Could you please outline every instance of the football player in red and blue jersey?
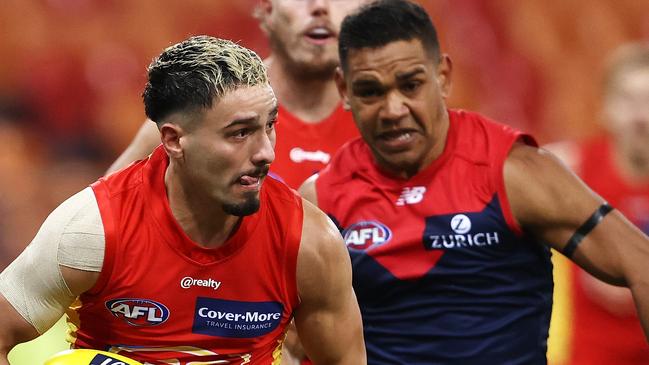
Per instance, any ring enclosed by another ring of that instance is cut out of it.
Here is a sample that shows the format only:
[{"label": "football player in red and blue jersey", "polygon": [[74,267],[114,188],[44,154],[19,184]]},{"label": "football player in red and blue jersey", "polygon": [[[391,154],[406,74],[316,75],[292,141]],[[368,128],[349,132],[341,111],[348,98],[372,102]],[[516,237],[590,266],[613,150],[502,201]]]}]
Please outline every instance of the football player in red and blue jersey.
[{"label": "football player in red and blue jersey", "polygon": [[589,189],[554,156],[538,147],[531,136],[472,112],[447,109],[445,101],[451,85],[452,60],[440,50],[434,25],[422,7],[406,0],[378,0],[344,19],[339,37],[341,68],[336,80],[343,99],[349,104],[362,137],[345,145],[322,172],[302,185],[301,194],[316,204],[340,226],[352,259],[353,283],[361,309],[369,365],[408,364],[546,364],[546,350],[553,289],[550,247],[555,248],[604,281],[630,287],[646,332],[649,327],[649,240],[617,211]]}]

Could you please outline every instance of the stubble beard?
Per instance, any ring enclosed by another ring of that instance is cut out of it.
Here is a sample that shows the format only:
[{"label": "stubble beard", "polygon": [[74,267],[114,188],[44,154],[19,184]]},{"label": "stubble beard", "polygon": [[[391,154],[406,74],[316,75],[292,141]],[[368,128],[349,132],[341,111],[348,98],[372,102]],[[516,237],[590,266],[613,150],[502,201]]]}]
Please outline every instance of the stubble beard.
[{"label": "stubble beard", "polygon": [[256,193],[250,193],[250,195],[244,197],[244,202],[234,203],[223,203],[222,207],[224,211],[228,214],[240,217],[251,215],[255,213],[259,210],[260,206],[260,200]]},{"label": "stubble beard", "polygon": [[[275,58],[281,59],[281,61],[295,78],[310,80],[322,80],[327,81],[332,79],[338,63],[338,59],[325,59],[323,54],[327,52],[323,49],[320,54],[313,54],[299,48],[304,47],[296,43],[293,47],[275,36],[271,34],[270,39],[271,48]],[[289,48],[293,48],[296,50],[289,50]]]}]

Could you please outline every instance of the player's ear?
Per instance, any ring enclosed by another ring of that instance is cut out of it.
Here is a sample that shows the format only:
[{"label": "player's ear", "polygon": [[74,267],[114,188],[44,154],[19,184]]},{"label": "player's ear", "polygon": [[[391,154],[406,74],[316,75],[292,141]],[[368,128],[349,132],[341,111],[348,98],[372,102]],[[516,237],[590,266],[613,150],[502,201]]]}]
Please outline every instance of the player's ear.
[{"label": "player's ear", "polygon": [[344,110],[350,110],[351,108],[349,101],[347,85],[345,81],[343,72],[341,68],[337,66],[336,72],[335,70],[334,80],[340,95],[343,105]]},{"label": "player's ear", "polygon": [[439,62],[436,68],[436,76],[439,87],[443,98],[448,98],[450,94],[451,87],[452,81],[452,61],[450,57],[446,54],[441,54]]},{"label": "player's ear", "polygon": [[160,128],[161,139],[163,146],[170,158],[183,158],[183,151],[181,142],[181,138],[184,134],[183,129],[177,124],[168,122],[163,124]]}]

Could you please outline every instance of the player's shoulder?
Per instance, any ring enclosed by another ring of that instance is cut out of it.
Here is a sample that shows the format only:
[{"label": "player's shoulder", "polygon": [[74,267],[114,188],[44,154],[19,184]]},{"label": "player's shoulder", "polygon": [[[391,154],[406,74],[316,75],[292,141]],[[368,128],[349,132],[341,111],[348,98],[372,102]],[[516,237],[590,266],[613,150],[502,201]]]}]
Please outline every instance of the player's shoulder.
[{"label": "player's shoulder", "polygon": [[333,222],[323,213],[307,201],[304,201],[304,223],[302,233],[302,237],[297,259],[296,281],[302,305],[306,308],[311,308],[336,301],[343,295],[342,290],[350,283],[352,275],[350,257],[340,234]]},{"label": "player's shoulder", "polygon": [[502,122],[500,122],[478,113],[459,109],[450,109],[449,115],[451,126],[451,130],[461,142],[472,143],[470,144],[480,143],[487,147],[495,140],[517,138],[522,135],[533,140],[532,138],[516,128]]},{"label": "player's shoulder", "polygon": [[448,143],[453,146],[454,154],[470,161],[480,164],[499,165],[506,157],[514,145],[518,142],[526,145],[537,146],[537,142],[532,136],[506,124],[496,121],[478,113],[461,110],[449,110],[449,116],[450,122]]},{"label": "player's shoulder", "polygon": [[369,148],[361,137],[357,137],[348,141],[342,145],[334,155],[329,163],[324,169],[319,172],[319,180],[332,182],[341,181],[346,181],[349,176],[354,174],[361,170],[365,170],[371,167],[372,156]]},{"label": "player's shoulder", "polygon": [[553,154],[557,157],[565,164],[573,170],[577,169],[579,165],[581,152],[581,146],[577,142],[573,141],[559,141],[544,145],[542,148],[548,151]]},{"label": "player's shoulder", "polygon": [[321,258],[331,255],[337,255],[345,248],[340,232],[334,222],[321,210],[307,200],[303,200],[303,206],[304,214],[302,238],[301,251],[305,251],[310,255],[315,255]]},{"label": "player's shoulder", "polygon": [[47,220],[50,223],[62,227],[66,227],[73,229],[94,226],[98,224],[101,220],[97,200],[91,187],[86,188],[75,194],[67,199],[56,208],[50,215]]}]

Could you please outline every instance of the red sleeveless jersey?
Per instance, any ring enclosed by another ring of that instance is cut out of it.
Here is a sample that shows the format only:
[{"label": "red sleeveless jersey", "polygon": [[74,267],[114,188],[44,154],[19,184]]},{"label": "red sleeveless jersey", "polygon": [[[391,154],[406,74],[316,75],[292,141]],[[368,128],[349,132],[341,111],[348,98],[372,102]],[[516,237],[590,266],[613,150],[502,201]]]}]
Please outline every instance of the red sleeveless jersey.
[{"label": "red sleeveless jersey", "polygon": [[[599,364],[634,365],[649,364],[649,350],[637,315],[633,314],[624,315],[612,313],[588,295],[582,283],[581,275],[585,275],[578,266],[573,265],[573,313],[570,365],[592,365]],[[631,184],[621,175],[613,160],[612,147],[609,136],[599,136],[580,145],[577,172],[588,185],[628,218],[646,234],[649,234],[649,180],[643,183]],[[630,301],[629,307],[633,307]]]},{"label": "red sleeveless jersey", "polygon": [[277,140],[275,148],[276,159],[271,165],[270,171],[285,182],[291,187],[297,189],[306,179],[326,166],[335,152],[346,142],[360,135],[355,125],[351,112],[345,112],[340,104],[332,114],[325,119],[317,123],[307,123],[299,119],[280,106],[276,130]]},{"label": "red sleeveless jersey", "polygon": [[103,267],[97,283],[90,291],[82,295],[69,320],[78,329],[72,334],[75,348],[92,348],[116,352],[147,364],[278,364],[286,327],[298,302],[296,275],[297,254],[300,242],[303,216],[301,198],[282,183],[270,178],[264,181],[260,195],[261,205],[258,212],[243,218],[237,230],[222,247],[214,249],[201,248],[187,236],[172,215],[167,199],[164,180],[168,159],[163,149],[159,146],[149,158],[102,179],[92,185],[99,207],[105,231],[106,247]]},{"label": "red sleeveless jersey", "polygon": [[340,227],[351,257],[354,287],[362,315],[368,363],[380,365],[397,364],[546,364],[546,346],[552,302],[552,271],[549,249],[524,233],[513,218],[505,191],[503,165],[515,141],[536,144],[531,137],[504,125],[493,122],[477,114],[461,111],[449,111],[450,125],[443,154],[409,180],[389,175],[378,166],[368,146],[360,138],[344,146],[316,180],[318,204]]}]

